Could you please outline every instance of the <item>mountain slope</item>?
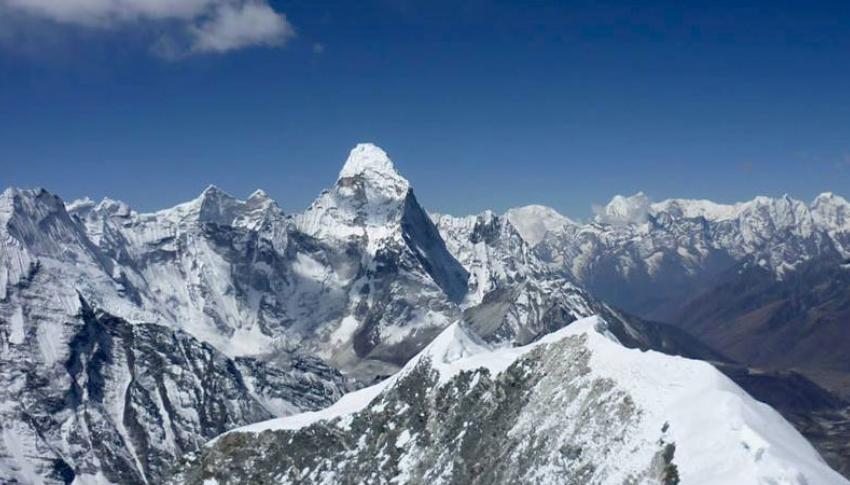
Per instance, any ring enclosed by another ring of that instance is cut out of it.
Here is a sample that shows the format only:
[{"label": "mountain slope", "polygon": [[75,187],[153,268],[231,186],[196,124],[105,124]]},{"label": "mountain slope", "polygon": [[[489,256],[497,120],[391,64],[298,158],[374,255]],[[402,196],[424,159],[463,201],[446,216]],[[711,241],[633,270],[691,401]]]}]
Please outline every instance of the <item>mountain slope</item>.
[{"label": "mountain slope", "polygon": [[[62,323],[61,331],[69,339],[65,346],[60,335],[53,336],[52,356],[30,351],[43,345],[34,325],[25,324],[21,341],[3,351],[0,393],[3,439],[0,443],[0,478],[27,483],[143,483],[159,483],[172,461],[214,436],[231,428],[274,416],[261,403],[261,398],[252,390],[235,362],[185,333],[155,324],[134,324],[93,309],[81,298],[78,315]],[[294,374],[288,379],[324,397],[310,401],[296,400],[304,408],[326,407],[342,394],[343,376],[325,373],[337,387],[313,387],[312,374]],[[290,389],[288,399],[312,393]]]},{"label": "mountain slope", "polygon": [[769,272],[758,266],[745,266],[729,272],[713,286],[683,304],[672,320],[717,348],[723,348],[732,358],[755,366],[784,369],[795,368],[830,388],[850,394],[849,381],[833,380],[837,375],[850,374],[850,361],[843,347],[835,344],[850,340],[850,271],[842,266],[842,259],[822,258],[802,263],[795,271],[787,273],[784,279],[778,280]]},{"label": "mountain slope", "polygon": [[187,460],[174,483],[242,483],[255,482],[298,483],[357,483],[366,480],[376,483],[679,483],[849,483],[825,464],[807,442],[772,409],[755,401],[709,364],[624,348],[608,336],[603,320],[590,317],[527,346],[491,350],[457,324],[448,328],[398,374],[379,385],[350,394],[327,410],[260,423],[225,434],[204,448],[200,455]]}]

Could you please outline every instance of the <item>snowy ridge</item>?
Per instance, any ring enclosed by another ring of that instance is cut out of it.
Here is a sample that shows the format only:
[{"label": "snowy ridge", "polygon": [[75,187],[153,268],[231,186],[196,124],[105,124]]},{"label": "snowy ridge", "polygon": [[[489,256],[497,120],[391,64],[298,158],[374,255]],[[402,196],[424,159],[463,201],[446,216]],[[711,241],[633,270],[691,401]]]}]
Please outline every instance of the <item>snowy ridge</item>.
[{"label": "snowy ridge", "polygon": [[[404,379],[426,367],[438,375],[434,391],[453,382],[466,371],[478,374],[486,368],[494,380],[524,359],[548,359],[547,348],[555,349],[567,342],[582,342],[578,347],[563,347],[574,353],[589,352],[589,374],[580,377],[577,382],[584,383],[609,381],[624,394],[624,402],[633,402],[637,410],[635,422],[625,428],[625,444],[613,446],[629,453],[607,453],[589,446],[587,453],[602,452],[595,457],[597,480],[615,484],[639,475],[644,467],[653,460],[654,447],[659,439],[674,446],[672,461],[682,484],[761,483],[805,483],[840,484],[848,482],[829,468],[799,433],[771,408],[756,401],[709,364],[657,353],[625,349],[606,331],[605,322],[595,316],[578,321],[527,346],[494,349],[482,344],[457,324],[450,326],[397,374],[380,384],[352,393],[325,410],[258,423],[232,431],[227,435],[282,430],[296,431],[319,423],[342,430],[351,429],[353,416],[368,411],[375,412],[396,405],[391,398],[393,387],[410,384]],[[568,408],[548,410],[546,421],[530,410],[521,413],[511,433],[536,433],[560,419],[570,419],[579,410]],[[414,462],[427,451],[419,445],[408,446],[410,432],[404,431],[397,440],[404,453]],[[543,483],[558,483],[558,469],[536,471]],[[593,420],[584,410],[584,434],[593,435]],[[221,437],[206,446],[215,448]],[[317,482],[311,474],[308,483]]]},{"label": "snowy ridge", "polygon": [[[534,345],[509,349],[502,349],[498,352],[493,352],[491,348],[479,342],[462,329],[458,323],[454,323],[444,330],[421,352],[407,363],[399,372],[379,383],[347,394],[334,404],[319,411],[303,413],[261,422],[235,429],[227,433],[259,433],[269,430],[289,430],[303,428],[320,421],[326,421],[346,416],[360,411],[366,407],[385,390],[391,387],[400,379],[408,374],[425,360],[439,372],[442,380],[446,381],[461,370],[482,367],[502,370],[520,355],[532,349]],[[212,446],[218,438],[207,444]]]},{"label": "snowy ridge", "polygon": [[693,218],[697,218],[701,217],[707,220],[716,221],[727,219],[732,219],[736,217],[750,205],[748,203],[724,204],[720,204],[707,200],[679,199],[668,199],[661,202],[651,204],[650,209],[652,214],[668,213],[678,217]]},{"label": "snowy ridge", "polygon": [[[720,204],[708,200],[688,199],[669,199],[659,202],[652,202],[642,191],[630,196],[615,195],[607,205],[595,207],[595,222],[604,225],[619,226],[640,225],[648,221],[650,217],[658,219],[703,219],[711,223],[722,223],[726,221],[736,221],[744,225],[740,230],[752,232],[741,237],[752,239],[758,237],[758,233],[767,229],[762,221],[767,221],[777,228],[792,228],[803,235],[812,230],[819,230],[833,233],[850,232],[850,202],[840,196],[829,192],[821,194],[808,204],[785,195],[777,198],[760,196],[749,201],[730,204]],[[551,208],[543,206],[528,206],[508,210],[505,215],[531,245],[536,245],[548,235],[560,232],[567,226],[578,225]],[[591,224],[585,225],[585,230],[592,228]]]}]

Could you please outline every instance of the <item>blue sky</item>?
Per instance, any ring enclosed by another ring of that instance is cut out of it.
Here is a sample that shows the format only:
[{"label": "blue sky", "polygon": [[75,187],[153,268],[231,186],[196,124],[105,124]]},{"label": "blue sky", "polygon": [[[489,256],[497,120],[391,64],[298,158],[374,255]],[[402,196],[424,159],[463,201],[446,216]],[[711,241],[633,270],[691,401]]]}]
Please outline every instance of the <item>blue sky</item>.
[{"label": "blue sky", "polygon": [[[613,194],[644,191],[654,199],[689,197],[729,201],[787,193],[807,200],[826,190],[850,196],[850,5],[846,2],[645,2],[640,8],[625,2],[477,2],[192,0],[204,11],[50,11],[41,0],[0,0],[0,186],[43,186],[69,200],[84,195],[121,198],[139,210],[154,210],[192,198],[211,182],[240,197],[262,187],[288,210],[300,210],[334,180],[350,148],[359,141],[373,141],[387,150],[429,210],[462,214],[540,202],[576,218],[588,217],[592,203],[606,202]],[[260,17],[240,17],[244,5],[257,6]],[[225,19],[221,5],[230,2],[232,16]]]}]

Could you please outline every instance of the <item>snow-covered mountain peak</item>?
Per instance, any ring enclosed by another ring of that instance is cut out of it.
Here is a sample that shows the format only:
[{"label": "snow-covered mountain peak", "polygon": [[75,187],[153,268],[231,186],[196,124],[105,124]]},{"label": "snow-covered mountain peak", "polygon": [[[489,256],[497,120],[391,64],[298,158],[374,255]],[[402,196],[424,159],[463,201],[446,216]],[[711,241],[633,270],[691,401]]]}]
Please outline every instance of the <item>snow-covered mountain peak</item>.
[{"label": "snow-covered mountain peak", "polygon": [[82,214],[87,213],[94,208],[97,204],[94,200],[87,196],[84,197],[65,204],[66,210],[69,214]]},{"label": "snow-covered mountain peak", "polygon": [[237,199],[213,185],[209,185],[194,199],[157,212],[150,215],[155,218],[160,218],[176,223],[193,221],[218,222],[223,222],[231,208],[238,203]]},{"label": "snow-covered mountain peak", "polygon": [[[375,385],[349,393],[334,404],[322,410],[274,419],[238,428],[227,433],[258,433],[269,430],[297,430],[316,423],[354,414],[366,408],[385,390],[392,388],[424,364],[438,373],[440,383],[444,384],[461,372],[484,368],[493,373],[501,373],[518,359],[538,347],[561,340],[571,335],[605,332],[605,321],[595,316],[573,322],[568,326],[547,335],[533,343],[518,347],[488,345],[476,336],[474,332],[458,321],[449,325],[393,376]],[[221,436],[206,445],[214,446]],[[604,339],[612,338],[606,332]]]},{"label": "snow-covered mountain peak", "polygon": [[245,201],[246,206],[250,208],[279,208],[277,202],[263,190],[258,189],[252,193]]},{"label": "snow-covered mountain peak", "polygon": [[251,194],[247,200],[247,202],[260,203],[265,203],[273,200],[265,191],[261,189],[257,189]]},{"label": "snow-covered mountain peak", "polygon": [[371,143],[358,143],[351,151],[344,165],[339,174],[339,179],[354,177],[360,175],[375,175],[392,179],[399,179],[404,180],[397,172],[392,161],[384,150],[377,146]]},{"label": "snow-covered mountain peak", "polygon": [[555,330],[528,344],[519,346],[499,345],[490,344],[481,339],[474,330],[461,322],[456,322],[450,325],[428,344],[417,356],[410,360],[398,374],[392,377],[397,380],[413,371],[424,362],[440,374],[440,382],[444,383],[462,371],[485,368],[494,373],[502,372],[518,359],[538,347],[558,342],[569,336],[589,334],[612,341],[619,346],[620,342],[608,329],[608,323],[598,316],[591,316],[577,320],[562,328]]},{"label": "snow-covered mountain peak", "polygon": [[818,195],[811,204],[812,211],[816,213],[844,213],[850,215],[850,203],[845,198],[829,192]]},{"label": "snow-covered mountain peak", "polygon": [[708,200],[686,199],[668,199],[658,203],[651,204],[651,212],[654,214],[666,213],[672,216],[692,219],[701,217],[710,221],[716,221],[736,218],[748,203],[726,204],[720,204]]},{"label": "snow-covered mountain peak", "polygon": [[178,226],[189,225],[200,223],[211,223],[226,226],[237,226],[254,227],[262,221],[269,212],[282,215],[282,211],[273,200],[264,192],[260,190],[255,191],[247,200],[240,200],[214,185],[209,185],[198,197],[190,201],[156,213],[143,215],[145,219],[151,219],[165,221]]},{"label": "snow-covered mountain peak", "polygon": [[548,233],[559,230],[566,226],[575,225],[575,222],[559,213],[555,209],[541,205],[529,205],[510,209],[504,215],[527,243],[533,246],[543,240]]},{"label": "snow-covered mountain peak", "polygon": [[37,243],[40,238],[37,236],[40,224],[46,225],[48,218],[55,217],[61,220],[62,224],[71,223],[62,199],[42,188],[30,189],[8,188],[0,196],[0,226],[5,227],[11,223],[16,225],[17,231],[24,231],[17,235],[28,243]]},{"label": "snow-covered mountain peak", "polygon": [[369,143],[362,143],[355,146],[351,151],[339,175],[336,187],[341,196],[364,198],[373,206],[395,201],[403,201],[410,189],[410,183],[397,172],[392,161],[383,149]]},{"label": "snow-covered mountain peak", "polygon": [[820,226],[826,229],[833,239],[836,245],[845,255],[850,253],[850,202],[840,196],[830,193],[825,193],[819,195],[812,203],[810,207],[813,219]]},{"label": "snow-covered mountain peak", "polygon": [[646,222],[650,211],[650,200],[643,192],[639,192],[631,196],[615,195],[606,206],[595,209],[597,222],[614,225],[631,224],[640,224]]},{"label": "snow-covered mountain peak", "polygon": [[110,215],[116,217],[128,217],[132,215],[132,211],[128,204],[122,201],[112,199],[107,197],[101,200],[94,208],[97,212]]},{"label": "snow-covered mountain peak", "polygon": [[371,249],[376,249],[375,244],[388,237],[400,236],[399,230],[401,219],[409,204],[415,204],[409,182],[395,170],[393,163],[382,149],[373,144],[361,143],[353,148],[341,171],[335,185],[322,193],[298,219],[301,230],[313,236],[330,236],[336,239],[347,239],[351,237],[367,237]]},{"label": "snow-covered mountain peak", "polygon": [[811,205],[826,204],[850,205],[846,199],[832,192],[825,192],[818,195],[814,200]]},{"label": "snow-covered mountain peak", "polygon": [[199,198],[195,200],[195,206],[191,209],[195,209],[198,220],[205,222],[213,222],[223,224],[230,224],[235,217],[237,209],[241,204],[236,198],[225,192],[213,185],[209,185],[202,193]]},{"label": "snow-covered mountain peak", "polygon": [[19,209],[29,212],[27,209],[31,209],[40,204],[47,204],[53,209],[58,208],[57,203],[61,203],[64,208],[64,204],[59,197],[42,188],[24,189],[13,187],[9,187],[0,194],[0,206],[4,207],[12,207],[17,205]]},{"label": "snow-covered mountain peak", "polygon": [[104,197],[100,202],[96,202],[87,196],[65,204],[65,208],[69,215],[78,217],[82,219],[87,219],[93,213],[102,216],[125,218],[132,216],[134,213],[128,204],[122,201],[112,199],[108,197]]}]

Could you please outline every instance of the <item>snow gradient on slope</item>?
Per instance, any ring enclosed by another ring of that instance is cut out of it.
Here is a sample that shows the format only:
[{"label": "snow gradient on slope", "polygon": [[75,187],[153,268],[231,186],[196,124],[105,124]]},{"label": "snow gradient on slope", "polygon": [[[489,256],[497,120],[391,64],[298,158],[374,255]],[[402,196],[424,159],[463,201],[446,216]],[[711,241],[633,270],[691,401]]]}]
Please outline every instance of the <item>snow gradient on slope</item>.
[{"label": "snow gradient on slope", "polygon": [[[449,483],[476,467],[462,460],[487,460],[487,452],[505,442],[513,443],[499,460],[478,470],[478,474],[498,484],[527,479],[539,483],[557,483],[582,477],[593,483],[640,483],[678,479],[685,484],[739,483],[840,484],[849,483],[826,465],[805,439],[771,408],[756,401],[708,363],[624,348],[607,330],[604,320],[591,316],[523,347],[491,349],[454,323],[396,375],[377,385],[352,393],[325,410],[272,420],[233,430],[207,445],[202,459],[205,476],[217,475],[216,458],[226,461],[246,452],[260,469],[269,465],[280,483],[333,483],[343,477],[346,483],[363,479],[370,469],[380,482]],[[501,437],[488,437],[478,428],[491,426],[500,413],[513,413]],[[297,470],[284,464],[304,463],[300,450],[305,446],[316,451],[310,453],[312,468]],[[354,447],[334,456],[337,435]],[[490,408],[496,412],[485,421],[476,420],[477,413]],[[232,449],[236,446],[260,447],[261,456],[253,457],[253,451]],[[473,395],[474,409],[455,409]],[[466,442],[465,435],[477,433],[474,441]],[[404,419],[413,407],[413,421]],[[182,477],[192,483],[192,471]],[[220,456],[219,451],[227,448],[229,455]],[[443,456],[456,452],[464,457]],[[451,427],[457,418],[460,428]]]}]

